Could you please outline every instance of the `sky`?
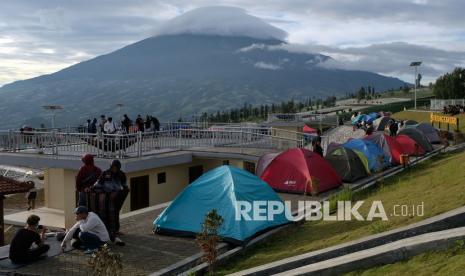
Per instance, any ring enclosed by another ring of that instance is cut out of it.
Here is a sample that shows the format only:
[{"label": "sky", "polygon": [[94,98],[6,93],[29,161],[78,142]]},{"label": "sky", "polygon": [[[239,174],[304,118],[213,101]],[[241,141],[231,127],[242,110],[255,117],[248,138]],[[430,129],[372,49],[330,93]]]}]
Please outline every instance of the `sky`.
[{"label": "sky", "polygon": [[[76,1],[60,0],[1,0],[0,11],[0,86],[12,82],[54,72],[71,65],[118,49],[124,46],[157,34],[168,26],[178,26],[184,22],[175,18],[201,7],[224,6],[241,8],[245,12],[263,20],[261,27],[283,38],[288,44],[283,47],[291,51],[314,52],[326,54],[334,58],[338,66],[349,69],[367,70],[413,82],[413,70],[409,67],[410,61],[423,60],[420,72],[423,76],[423,83],[433,81],[440,75],[458,66],[465,66],[465,15],[465,0],[451,0],[311,0],[227,0],[221,1],[199,0],[176,0],[170,1],[148,0],[82,0]],[[197,25],[205,28],[205,22],[214,26],[226,17],[221,14],[202,13],[203,25]],[[242,22],[242,27],[255,22]]]}]

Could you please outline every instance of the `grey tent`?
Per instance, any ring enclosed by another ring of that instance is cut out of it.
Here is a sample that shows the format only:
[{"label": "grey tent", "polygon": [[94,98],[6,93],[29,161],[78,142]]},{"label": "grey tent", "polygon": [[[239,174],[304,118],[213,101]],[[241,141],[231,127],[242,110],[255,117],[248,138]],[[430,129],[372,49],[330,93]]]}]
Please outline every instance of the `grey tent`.
[{"label": "grey tent", "polygon": [[327,146],[326,151],[327,155],[335,149],[341,146],[341,144],[340,143],[332,142]]},{"label": "grey tent", "polygon": [[433,150],[433,148],[427,137],[421,131],[416,128],[404,128],[398,132],[399,135],[404,134],[402,135],[406,135],[412,139],[418,144],[427,152],[429,152]]},{"label": "grey tent", "polygon": [[265,154],[260,157],[258,163],[257,162],[256,174],[259,178],[261,176],[264,171],[273,160],[276,157],[281,153],[267,153],[269,154]]},{"label": "grey tent", "polygon": [[405,126],[410,125],[416,125],[419,123],[417,121],[413,120],[406,120],[404,123],[404,125],[407,125]]},{"label": "grey tent", "polygon": [[355,151],[341,146],[335,148],[327,154],[325,158],[328,162],[336,171],[343,181],[350,183],[362,178],[368,176],[367,168],[366,164],[362,161],[364,157],[362,153],[357,154]]},{"label": "grey tent", "polygon": [[377,131],[384,131],[388,123],[391,119],[390,117],[384,116],[373,121],[373,126],[376,132]]},{"label": "grey tent", "polygon": [[421,131],[427,138],[430,142],[431,143],[440,143],[441,141],[437,130],[431,125],[427,123],[419,123],[415,128]]}]

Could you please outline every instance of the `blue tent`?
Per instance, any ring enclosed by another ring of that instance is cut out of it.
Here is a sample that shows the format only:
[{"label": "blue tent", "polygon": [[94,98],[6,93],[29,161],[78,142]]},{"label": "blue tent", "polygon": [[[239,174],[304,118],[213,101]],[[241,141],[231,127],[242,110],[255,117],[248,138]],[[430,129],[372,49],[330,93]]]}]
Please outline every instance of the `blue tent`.
[{"label": "blue tent", "polygon": [[375,112],[371,112],[373,113],[369,113],[368,116],[370,116],[374,120],[380,117],[379,113]]},{"label": "blue tent", "polygon": [[380,147],[373,143],[373,142],[361,139],[352,139],[342,145],[343,147],[348,148],[352,150],[356,150],[360,152],[366,156],[368,161],[368,165],[369,169],[373,172],[381,170],[389,165],[389,158]]},{"label": "blue tent", "polygon": [[365,114],[360,114],[362,115],[358,115],[351,121],[353,125],[354,124],[355,124],[363,122],[372,122],[377,118],[374,118],[370,116]]},{"label": "blue tent", "polygon": [[[269,185],[264,182],[256,176],[244,170],[229,166],[221,166],[204,174],[184,189],[169,206],[154,220],[154,227],[157,233],[164,234],[175,234],[187,236],[191,236],[200,232],[206,214],[213,209],[217,210],[218,214],[222,216],[224,220],[223,224],[219,231],[219,235],[225,240],[235,243],[243,243],[258,233],[266,229],[289,223],[290,221],[286,219],[284,212],[273,216],[273,220],[253,220],[253,208],[248,213],[252,220],[248,220],[244,219],[236,220],[236,213],[239,212],[237,202],[240,201],[251,203],[261,201],[282,201]],[[263,212],[267,216],[267,212]]]}]

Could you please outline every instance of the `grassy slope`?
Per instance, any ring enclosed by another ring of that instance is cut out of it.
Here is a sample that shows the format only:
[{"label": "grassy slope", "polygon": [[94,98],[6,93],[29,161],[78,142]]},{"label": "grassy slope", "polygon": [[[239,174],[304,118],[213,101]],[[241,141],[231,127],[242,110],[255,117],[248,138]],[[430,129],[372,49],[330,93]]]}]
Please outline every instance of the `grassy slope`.
[{"label": "grassy slope", "polygon": [[366,215],[372,201],[381,200],[388,216],[392,213],[394,204],[420,204],[424,201],[424,216],[400,217],[390,217],[388,222],[375,221],[371,222],[350,221],[346,222],[332,222],[328,221],[308,222],[276,234],[268,241],[257,245],[235,258],[219,269],[219,273],[223,274],[241,270],[296,255],[357,239],[369,235],[404,226],[464,205],[465,201],[465,159],[465,152],[454,155],[444,155],[424,162],[409,170],[392,177],[379,184],[377,188],[355,197],[355,200],[363,199],[366,203],[360,209],[362,214]]},{"label": "grassy slope", "polygon": [[363,271],[358,271],[347,274],[352,276],[359,275],[363,276],[378,275],[386,275],[390,276],[405,275],[465,275],[465,266],[463,265],[465,262],[465,250],[458,245],[450,249],[442,251],[424,253],[405,261],[379,267],[378,267]]},{"label": "grassy slope", "polygon": [[[424,112],[406,111],[402,111],[397,113],[393,114],[393,117],[398,120],[402,120],[409,119],[414,120],[420,122],[425,122],[430,123],[430,112]],[[465,114],[460,114],[456,116],[454,116],[459,118],[459,124],[461,132],[465,132]],[[447,125],[442,124],[441,129],[446,129]],[[454,130],[454,126],[451,126],[450,130]],[[438,113],[436,114],[443,115],[445,114]],[[436,122],[435,124],[436,128],[438,125]]]}]

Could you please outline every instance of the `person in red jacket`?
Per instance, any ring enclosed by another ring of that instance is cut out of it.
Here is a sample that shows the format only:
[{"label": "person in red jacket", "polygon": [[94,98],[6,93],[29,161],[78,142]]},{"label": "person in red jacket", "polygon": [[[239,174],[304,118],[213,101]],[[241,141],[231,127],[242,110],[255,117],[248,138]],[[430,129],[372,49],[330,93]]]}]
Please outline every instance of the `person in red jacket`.
[{"label": "person in red jacket", "polygon": [[94,159],[91,154],[87,154],[81,159],[84,164],[80,169],[77,175],[76,180],[76,190],[78,194],[78,202],[77,206],[87,206],[87,194],[92,186],[97,182],[102,173],[101,169],[94,165]]}]

